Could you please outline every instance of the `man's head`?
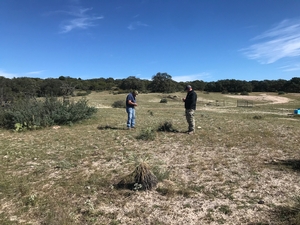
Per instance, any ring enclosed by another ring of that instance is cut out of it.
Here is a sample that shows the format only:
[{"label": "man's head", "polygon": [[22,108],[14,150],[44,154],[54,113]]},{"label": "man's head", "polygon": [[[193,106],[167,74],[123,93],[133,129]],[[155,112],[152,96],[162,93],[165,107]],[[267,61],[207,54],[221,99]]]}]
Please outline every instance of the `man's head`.
[{"label": "man's head", "polygon": [[131,93],[135,96],[138,95],[138,91],[136,90],[135,90]]},{"label": "man's head", "polygon": [[189,91],[192,90],[192,86],[191,85],[187,85],[185,88],[185,91]]}]

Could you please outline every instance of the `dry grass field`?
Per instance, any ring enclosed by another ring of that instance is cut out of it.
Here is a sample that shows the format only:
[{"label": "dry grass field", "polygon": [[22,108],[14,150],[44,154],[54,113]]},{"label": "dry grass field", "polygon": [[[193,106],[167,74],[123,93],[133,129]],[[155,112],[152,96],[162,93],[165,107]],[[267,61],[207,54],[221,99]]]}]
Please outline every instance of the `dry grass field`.
[{"label": "dry grass field", "polygon": [[[91,93],[88,97],[89,104],[98,108],[97,114],[91,119],[72,126],[50,127],[46,129],[23,132],[0,130],[0,224],[49,225],[100,224],[110,225],[125,224],[169,225],[238,224],[256,225],[263,224],[299,224],[300,199],[300,117],[292,114],[294,109],[300,108],[300,94],[252,93],[248,96],[199,93],[196,115],[196,132],[193,136],[186,134],[187,124],[185,120],[183,104],[180,100],[186,93],[165,94],[151,93],[138,95],[137,119],[136,130],[126,130],[126,109],[110,107],[117,100],[125,100],[126,94],[112,94],[108,92]],[[122,178],[132,172],[141,160],[147,163],[159,181],[156,187],[150,191],[119,189],[115,186]],[[157,128],[167,121],[179,132],[156,132]],[[143,140],[137,138],[142,132],[154,130],[154,140]],[[238,97],[253,102],[253,107],[237,107]],[[159,103],[162,98],[167,98],[168,103]]]}]

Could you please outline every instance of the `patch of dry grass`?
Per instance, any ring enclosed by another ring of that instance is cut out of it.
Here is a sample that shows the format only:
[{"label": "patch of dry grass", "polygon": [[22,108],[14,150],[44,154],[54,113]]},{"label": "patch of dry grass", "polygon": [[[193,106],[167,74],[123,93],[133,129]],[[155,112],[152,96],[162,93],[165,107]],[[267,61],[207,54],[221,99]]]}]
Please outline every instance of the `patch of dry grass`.
[{"label": "patch of dry grass", "polygon": [[[0,224],[286,224],[282,218],[289,207],[293,207],[295,196],[299,195],[300,188],[299,167],[300,118],[288,115],[291,110],[300,104],[299,95],[289,94],[283,97],[290,97],[293,101],[282,104],[272,104],[255,105],[251,108],[236,108],[236,99],[213,93],[208,94],[198,93],[199,101],[196,116],[196,126],[199,127],[194,135],[183,134],[187,129],[182,101],[178,100],[186,93],[176,93],[174,98],[158,94],[138,94],[137,125],[136,130],[126,130],[126,109],[111,108],[111,104],[116,101],[125,99],[126,95],[115,95],[104,92],[87,96],[91,105],[98,106],[98,113],[94,118],[72,126],[63,126],[57,129],[52,128],[20,133],[0,130]],[[157,187],[150,191],[118,189],[114,185],[124,176],[132,172],[136,166],[135,159],[147,157],[149,166],[158,179]],[[158,127],[168,121],[177,132],[157,132],[154,140],[143,140],[137,138],[144,129]],[[206,105],[206,101],[226,101],[226,106]],[[158,102],[164,97],[168,97],[168,103],[162,104]]]}]

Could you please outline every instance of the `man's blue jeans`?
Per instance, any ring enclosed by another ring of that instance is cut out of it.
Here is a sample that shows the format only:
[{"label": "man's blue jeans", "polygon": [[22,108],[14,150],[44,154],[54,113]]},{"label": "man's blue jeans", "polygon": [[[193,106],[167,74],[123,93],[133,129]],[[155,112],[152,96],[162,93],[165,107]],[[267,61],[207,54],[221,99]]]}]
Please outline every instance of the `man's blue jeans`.
[{"label": "man's blue jeans", "polygon": [[128,115],[127,123],[127,127],[130,128],[135,126],[135,109],[132,107],[126,107],[126,111]]}]

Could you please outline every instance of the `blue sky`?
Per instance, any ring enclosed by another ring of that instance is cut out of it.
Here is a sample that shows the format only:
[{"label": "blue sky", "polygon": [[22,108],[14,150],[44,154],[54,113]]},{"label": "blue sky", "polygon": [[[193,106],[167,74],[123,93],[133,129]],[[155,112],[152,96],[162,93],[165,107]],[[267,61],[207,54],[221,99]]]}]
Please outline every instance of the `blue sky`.
[{"label": "blue sky", "polygon": [[121,79],[133,76],[142,79],[151,79],[157,72],[168,73],[175,81],[187,81],[202,80],[207,82],[225,79],[252,80],[272,80],[283,79],[288,80],[294,77],[300,77],[300,0],[50,0],[0,0],[0,75],[8,78],[19,77],[57,78],[61,76],[68,76],[74,78],[89,79],[102,77],[107,78]]}]

